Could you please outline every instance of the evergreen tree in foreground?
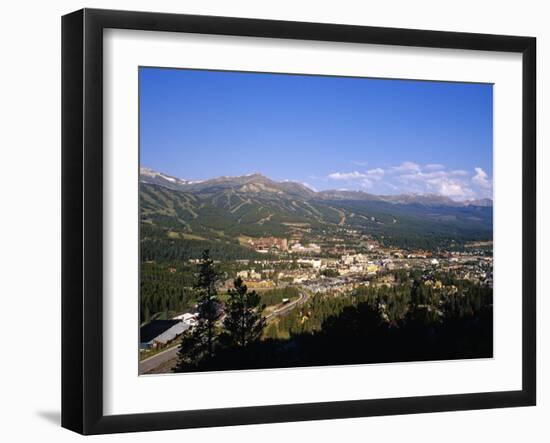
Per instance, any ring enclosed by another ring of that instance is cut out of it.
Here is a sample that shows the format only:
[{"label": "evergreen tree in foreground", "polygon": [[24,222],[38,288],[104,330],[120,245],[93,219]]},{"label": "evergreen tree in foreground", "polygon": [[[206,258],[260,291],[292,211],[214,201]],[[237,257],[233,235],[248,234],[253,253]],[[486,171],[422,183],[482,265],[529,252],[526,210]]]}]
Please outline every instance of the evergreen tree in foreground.
[{"label": "evergreen tree in foreground", "polygon": [[174,372],[182,372],[199,369],[199,365],[203,362],[207,360],[209,356],[208,351],[208,330],[205,322],[199,320],[192,330],[183,334],[178,352],[178,361],[176,367],[174,368]]},{"label": "evergreen tree in foreground", "polygon": [[244,347],[260,338],[265,324],[265,319],[260,316],[265,306],[260,306],[261,298],[256,291],[248,292],[246,284],[245,286],[242,280],[239,276],[234,282],[234,288],[228,291],[229,297],[225,307],[226,316],[224,320],[224,327],[227,333],[230,345],[238,347]]},{"label": "evergreen tree in foreground", "polygon": [[198,312],[197,324],[187,333],[183,335],[178,354],[178,363],[175,369],[176,372],[197,368],[202,363],[211,359],[214,355],[214,348],[216,336],[215,325],[221,314],[221,306],[217,292],[216,286],[219,279],[219,274],[213,266],[213,261],[210,257],[208,250],[204,250],[199,267],[195,289],[197,293],[197,314]]}]

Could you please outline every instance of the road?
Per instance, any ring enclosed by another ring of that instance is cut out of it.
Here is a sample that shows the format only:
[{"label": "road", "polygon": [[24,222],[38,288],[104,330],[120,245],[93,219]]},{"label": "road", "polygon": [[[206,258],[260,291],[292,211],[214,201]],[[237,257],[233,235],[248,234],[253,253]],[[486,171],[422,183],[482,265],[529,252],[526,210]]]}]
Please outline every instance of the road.
[{"label": "road", "polygon": [[268,321],[272,318],[276,316],[280,316],[285,314],[291,310],[296,306],[304,304],[308,298],[308,294],[304,292],[300,292],[298,299],[281,307],[265,317],[266,321]]},{"label": "road", "polygon": [[[139,374],[152,374],[169,372],[171,368],[175,365],[177,358],[178,346],[176,345],[139,362]],[[300,292],[298,299],[281,307],[265,317],[266,321],[270,321],[273,317],[284,315],[297,306],[304,304],[308,299],[309,296],[307,292]]]},{"label": "road", "polygon": [[[156,373],[167,372],[162,370],[165,366],[167,364],[177,359],[178,345],[174,346],[143,360],[139,362],[139,374]],[[170,364],[170,368],[174,365]]]}]

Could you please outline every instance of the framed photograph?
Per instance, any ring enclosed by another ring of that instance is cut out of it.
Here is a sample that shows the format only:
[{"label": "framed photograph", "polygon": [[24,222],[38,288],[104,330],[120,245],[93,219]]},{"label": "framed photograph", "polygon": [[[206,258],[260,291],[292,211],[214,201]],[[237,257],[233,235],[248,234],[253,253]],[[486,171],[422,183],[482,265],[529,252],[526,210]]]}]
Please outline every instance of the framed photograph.
[{"label": "framed photograph", "polygon": [[236,18],[83,9],[62,18],[62,242],[62,426],[83,434],[93,434],[536,405],[536,321],[535,38]]}]

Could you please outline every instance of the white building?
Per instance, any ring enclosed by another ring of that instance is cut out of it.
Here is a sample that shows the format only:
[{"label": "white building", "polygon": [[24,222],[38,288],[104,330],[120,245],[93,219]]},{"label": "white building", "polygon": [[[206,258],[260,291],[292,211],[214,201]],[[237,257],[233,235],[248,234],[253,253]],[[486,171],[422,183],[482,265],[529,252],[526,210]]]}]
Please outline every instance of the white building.
[{"label": "white building", "polygon": [[320,269],[321,267],[321,259],[300,259],[296,261],[301,264],[306,264],[312,266],[312,268],[316,269]]}]

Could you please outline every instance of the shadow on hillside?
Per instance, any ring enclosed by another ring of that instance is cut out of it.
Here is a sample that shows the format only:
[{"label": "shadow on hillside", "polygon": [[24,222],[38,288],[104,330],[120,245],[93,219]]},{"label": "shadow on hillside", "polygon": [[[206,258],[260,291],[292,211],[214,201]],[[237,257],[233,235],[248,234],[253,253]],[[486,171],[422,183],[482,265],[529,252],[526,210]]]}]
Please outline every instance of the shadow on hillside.
[{"label": "shadow on hillside", "polygon": [[323,323],[320,331],[313,333],[293,334],[288,340],[270,339],[252,344],[245,349],[227,348],[218,349],[215,357],[208,361],[204,361],[195,367],[186,368],[184,372],[278,368],[336,365],[483,358],[491,358],[493,354],[493,314],[491,305],[480,308],[478,312],[463,316],[450,316],[444,320],[434,319],[430,311],[425,308],[412,309],[402,320],[389,324],[382,319],[377,310],[366,302],[353,306],[348,306],[338,315],[327,318]]}]

